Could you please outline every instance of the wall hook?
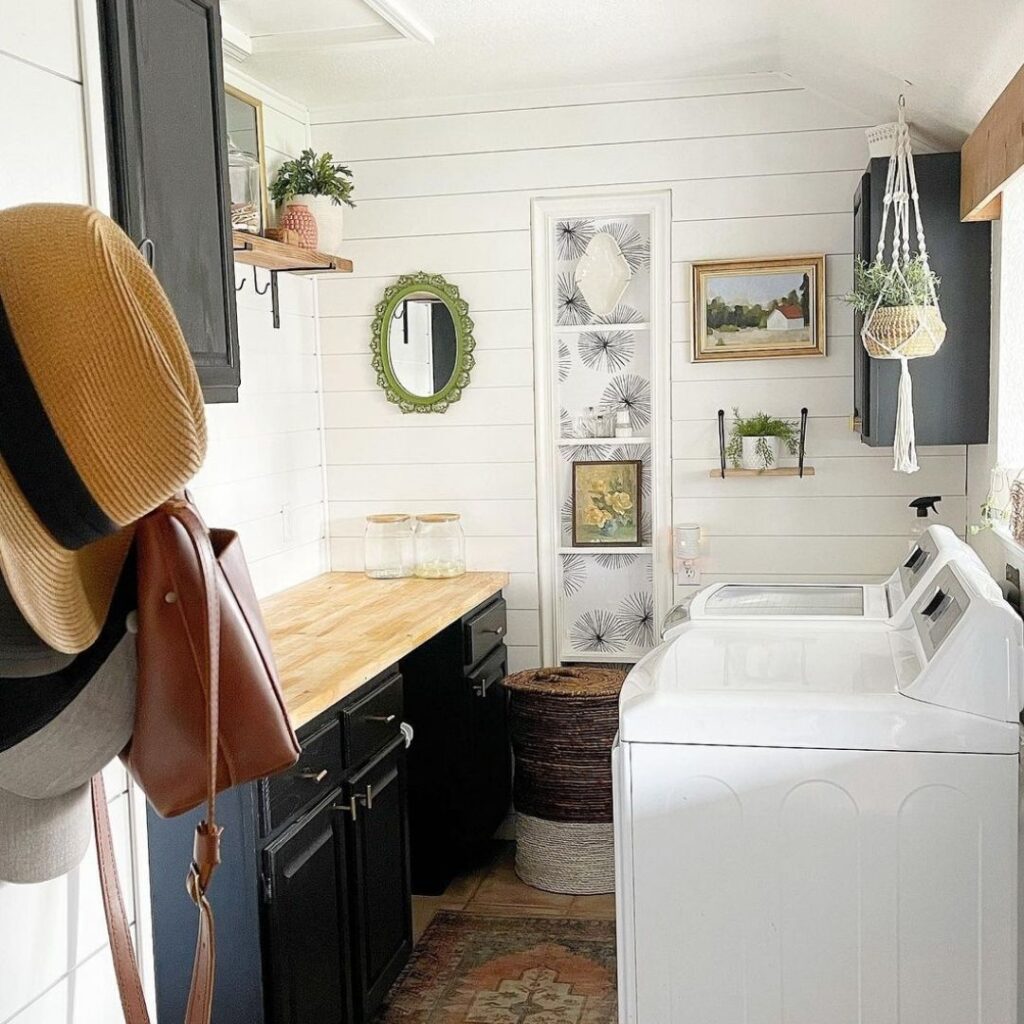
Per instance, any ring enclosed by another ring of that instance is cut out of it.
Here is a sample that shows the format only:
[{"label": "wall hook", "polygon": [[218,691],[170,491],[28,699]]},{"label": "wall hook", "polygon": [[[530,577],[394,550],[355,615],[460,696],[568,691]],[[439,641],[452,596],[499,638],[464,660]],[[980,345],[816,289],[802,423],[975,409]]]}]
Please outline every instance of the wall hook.
[{"label": "wall hook", "polygon": [[248,278],[243,277],[240,283],[235,285],[235,292],[237,293],[241,291],[244,287]]},{"label": "wall hook", "polygon": [[262,296],[271,288],[271,282],[268,282],[261,290],[258,286],[257,269],[254,265],[252,269],[254,290],[256,294]]}]

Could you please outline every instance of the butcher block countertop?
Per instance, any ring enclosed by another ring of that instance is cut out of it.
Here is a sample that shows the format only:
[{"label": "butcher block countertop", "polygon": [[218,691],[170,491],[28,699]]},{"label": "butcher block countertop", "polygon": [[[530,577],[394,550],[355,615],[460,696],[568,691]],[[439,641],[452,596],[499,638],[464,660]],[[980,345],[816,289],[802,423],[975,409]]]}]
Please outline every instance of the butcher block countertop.
[{"label": "butcher block countertop", "polygon": [[298,729],[395,663],[461,616],[503,589],[508,583],[508,574],[497,572],[474,572],[445,580],[373,580],[361,573],[337,572],[322,575],[260,602],[274,650],[285,701],[293,728]]}]

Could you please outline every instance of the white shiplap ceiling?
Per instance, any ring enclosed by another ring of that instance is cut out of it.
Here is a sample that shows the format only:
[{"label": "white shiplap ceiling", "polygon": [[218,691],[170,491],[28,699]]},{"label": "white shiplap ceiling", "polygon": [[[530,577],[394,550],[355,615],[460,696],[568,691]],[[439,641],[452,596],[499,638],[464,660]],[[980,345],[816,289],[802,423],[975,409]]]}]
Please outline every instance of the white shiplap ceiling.
[{"label": "white shiplap ceiling", "polygon": [[222,9],[231,39],[240,33],[250,41],[252,53],[243,64],[248,73],[315,110],[479,94],[659,81],[720,74],[778,72],[847,104],[870,120],[890,120],[895,93],[905,90],[917,128],[946,144],[956,144],[969,132],[1024,60],[1024,0],[638,0],[223,0]]}]

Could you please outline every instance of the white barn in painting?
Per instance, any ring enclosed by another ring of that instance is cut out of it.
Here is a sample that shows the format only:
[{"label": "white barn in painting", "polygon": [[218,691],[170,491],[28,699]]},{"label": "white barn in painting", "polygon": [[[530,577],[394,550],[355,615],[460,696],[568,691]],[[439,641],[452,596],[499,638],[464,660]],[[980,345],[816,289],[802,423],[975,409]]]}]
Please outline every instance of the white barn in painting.
[{"label": "white barn in painting", "polygon": [[801,307],[791,304],[784,304],[771,312],[768,317],[766,327],[771,330],[790,330],[803,328],[805,324]]}]

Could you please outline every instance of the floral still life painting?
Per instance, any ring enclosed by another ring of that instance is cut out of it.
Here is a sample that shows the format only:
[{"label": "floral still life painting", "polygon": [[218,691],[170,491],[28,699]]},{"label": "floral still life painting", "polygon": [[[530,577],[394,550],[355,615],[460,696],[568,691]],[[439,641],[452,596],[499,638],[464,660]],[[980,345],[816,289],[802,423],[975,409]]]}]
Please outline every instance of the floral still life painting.
[{"label": "floral still life painting", "polygon": [[573,462],[573,507],[572,538],[573,546],[635,546],[640,544],[642,460],[625,460],[615,462],[601,461],[597,462],[581,461]]}]

